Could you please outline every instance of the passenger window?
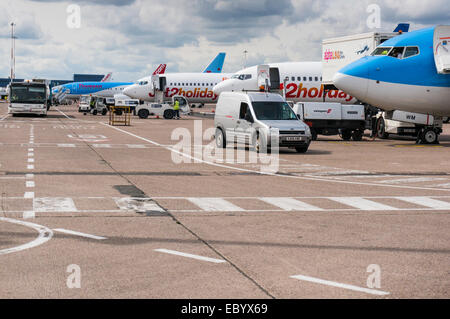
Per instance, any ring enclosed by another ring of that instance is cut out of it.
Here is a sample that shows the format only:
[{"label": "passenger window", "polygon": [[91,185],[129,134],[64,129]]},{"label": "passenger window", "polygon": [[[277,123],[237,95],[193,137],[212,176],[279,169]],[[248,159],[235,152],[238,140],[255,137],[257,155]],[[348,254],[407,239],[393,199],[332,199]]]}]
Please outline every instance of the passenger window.
[{"label": "passenger window", "polygon": [[312,77],[309,77],[309,81],[312,81]]},{"label": "passenger window", "polygon": [[297,81],[301,82],[299,81],[301,81],[301,77],[297,77]]},{"label": "passenger window", "polygon": [[303,77],[303,81],[307,81],[307,77]]},{"label": "passenger window", "polygon": [[315,81],[317,82],[318,81],[318,77],[315,77]]},{"label": "passenger window", "polygon": [[403,57],[403,55],[404,47],[394,47],[389,54],[389,56],[400,59],[404,58]]},{"label": "passenger window", "polygon": [[294,81],[295,81],[295,77],[291,77],[291,80]]},{"label": "passenger window", "polygon": [[419,54],[419,50],[418,47],[406,47],[404,55],[404,59],[405,58],[417,55]]},{"label": "passenger window", "polygon": [[248,110],[248,104],[243,102],[242,101],[240,108],[240,113],[239,118],[241,119],[245,119],[245,116]]}]

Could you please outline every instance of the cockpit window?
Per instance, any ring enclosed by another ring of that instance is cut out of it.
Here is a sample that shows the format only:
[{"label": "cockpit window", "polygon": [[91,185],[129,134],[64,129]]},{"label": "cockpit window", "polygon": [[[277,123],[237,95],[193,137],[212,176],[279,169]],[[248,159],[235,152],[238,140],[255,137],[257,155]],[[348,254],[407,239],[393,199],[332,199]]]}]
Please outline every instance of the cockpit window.
[{"label": "cockpit window", "polygon": [[389,51],[393,48],[391,47],[377,47],[373,52],[371,55],[374,56],[384,56],[388,55]]},{"label": "cockpit window", "polygon": [[404,58],[411,57],[419,54],[419,48],[417,47],[406,47],[404,55],[403,59]]},{"label": "cockpit window", "polygon": [[390,51],[389,56],[400,59],[404,58],[403,57],[404,47],[395,47]]},{"label": "cockpit window", "polygon": [[147,85],[148,83],[148,81],[141,81],[140,80],[139,85]]},{"label": "cockpit window", "polygon": [[252,77],[252,75],[250,74],[235,74],[230,78],[234,79],[245,80],[251,79]]}]

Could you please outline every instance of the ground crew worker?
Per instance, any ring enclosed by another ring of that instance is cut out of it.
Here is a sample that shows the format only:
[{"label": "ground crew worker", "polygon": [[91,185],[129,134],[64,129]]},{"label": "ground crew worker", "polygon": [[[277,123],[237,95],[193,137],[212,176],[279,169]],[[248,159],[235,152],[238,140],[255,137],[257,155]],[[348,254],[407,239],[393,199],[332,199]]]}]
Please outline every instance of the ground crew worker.
[{"label": "ground crew worker", "polygon": [[174,104],[175,117],[176,119],[180,119],[180,115],[179,111],[180,113],[179,108],[180,110],[179,102],[177,99]]}]

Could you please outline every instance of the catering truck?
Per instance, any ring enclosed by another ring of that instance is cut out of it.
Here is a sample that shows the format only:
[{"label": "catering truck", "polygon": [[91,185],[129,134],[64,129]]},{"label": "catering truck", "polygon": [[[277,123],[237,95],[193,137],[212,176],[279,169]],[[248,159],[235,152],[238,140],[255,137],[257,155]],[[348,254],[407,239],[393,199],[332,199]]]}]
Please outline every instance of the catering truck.
[{"label": "catering truck", "polygon": [[342,139],[347,141],[351,139],[358,141],[362,140],[362,138],[365,126],[365,111],[363,105],[343,105],[339,103],[304,102],[303,102],[298,102],[292,106],[294,111],[302,121],[304,121],[310,128],[312,139],[316,140],[318,134],[325,135],[340,135]]},{"label": "catering truck", "polygon": [[[394,31],[389,33],[371,32],[341,37],[326,39],[322,41],[322,83],[325,90],[336,89],[333,83],[333,77],[343,67],[363,57],[370,55],[375,49],[378,46],[387,40],[400,34],[408,31],[409,25],[401,24]],[[365,105],[366,121],[366,129],[374,130],[376,135],[380,138],[386,138],[391,134],[417,136],[418,130],[414,124],[393,120],[385,115],[388,115],[375,106]]]},{"label": "catering truck", "polygon": [[8,100],[8,113],[15,115],[18,114],[36,114],[42,116],[46,116],[50,102],[50,90],[46,80],[26,80],[22,82],[12,82],[7,86]]}]

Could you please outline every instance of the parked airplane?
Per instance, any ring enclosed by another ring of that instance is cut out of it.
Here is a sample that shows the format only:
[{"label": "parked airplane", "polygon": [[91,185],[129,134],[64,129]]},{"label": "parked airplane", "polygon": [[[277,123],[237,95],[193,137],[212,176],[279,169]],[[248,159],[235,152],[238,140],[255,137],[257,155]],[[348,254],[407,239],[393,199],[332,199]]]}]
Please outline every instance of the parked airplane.
[{"label": "parked airplane", "polygon": [[300,101],[335,102],[346,104],[354,104],[357,100],[343,91],[331,90],[325,91],[322,84],[322,66],[321,62],[285,62],[283,63],[274,63],[266,65],[254,66],[236,72],[231,78],[221,82],[213,88],[214,93],[218,95],[222,92],[229,91],[254,91],[259,89],[261,80],[266,76],[270,82],[271,88],[276,90],[284,88],[286,99],[296,102]]},{"label": "parked airplane", "polygon": [[[354,96],[361,101],[378,107],[387,111],[399,110],[404,112],[402,121],[407,121],[422,126],[417,142],[436,143],[441,132],[442,117],[450,116],[450,26],[437,26],[411,32],[389,39],[375,49],[371,55],[360,59],[342,68],[334,77],[334,83],[336,87]],[[424,122],[418,121],[419,117],[424,118]]]},{"label": "parked airplane", "polygon": [[[82,95],[94,94],[99,96],[106,97],[112,97],[116,94],[121,94],[125,88],[135,83],[132,82],[107,82],[111,77],[112,73],[108,73],[100,82],[78,82],[68,83],[63,85],[57,86],[52,89],[52,93],[60,102],[65,98],[74,99],[78,98]],[[166,64],[160,64],[155,70],[152,74],[160,74],[164,73],[166,68]]]},{"label": "parked airplane", "polygon": [[133,98],[145,101],[153,101],[157,100],[157,93],[162,92],[160,97],[164,100],[169,100],[176,95],[183,95],[191,103],[197,103],[201,104],[210,103],[214,103],[218,100],[212,89],[215,85],[221,81],[231,76],[231,74],[222,74],[221,72],[225,56],[225,53],[219,53],[202,73],[169,73],[162,75],[153,75],[138,80],[135,84],[130,86],[123,90],[123,94]]}]

